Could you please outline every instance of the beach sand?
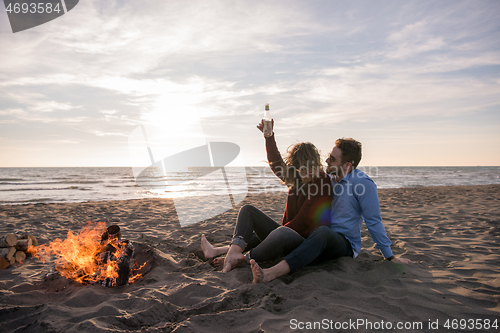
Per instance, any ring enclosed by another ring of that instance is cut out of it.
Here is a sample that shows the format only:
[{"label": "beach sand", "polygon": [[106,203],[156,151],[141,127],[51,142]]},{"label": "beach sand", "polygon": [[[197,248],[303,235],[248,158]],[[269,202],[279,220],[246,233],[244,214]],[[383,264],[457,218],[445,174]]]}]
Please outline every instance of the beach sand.
[{"label": "beach sand", "polygon": [[[461,331],[459,320],[480,319],[500,325],[500,185],[429,187],[379,190],[383,220],[395,254],[415,261],[409,266],[384,261],[364,225],[362,230],[363,250],[356,259],[346,257],[306,267],[295,273],[264,284],[252,284],[252,275],[249,266],[239,267],[224,275],[204,260],[200,247],[200,235],[204,233],[209,241],[217,245],[229,245],[239,207],[247,203],[256,206],[276,220],[281,221],[285,200],[285,193],[250,195],[236,208],[206,221],[180,228],[172,201],[164,199],[0,206],[1,235],[18,232],[34,234],[43,243],[66,237],[68,230],[77,232],[89,221],[120,225],[123,237],[132,241],[140,248],[152,248],[151,270],[140,280],[130,285],[112,288],[95,285],[81,285],[63,278],[46,279],[51,265],[33,257],[0,271],[0,332],[262,332],[271,332],[305,331],[317,321],[325,331],[352,331],[358,332],[385,331],[390,322],[394,331],[417,332],[456,332],[479,328],[478,322],[467,321],[467,327]],[[453,324],[454,319],[457,329],[445,329],[446,322]],[[496,332],[493,328],[484,331],[484,325],[475,331]],[[396,330],[398,323],[406,326],[407,330]]]}]

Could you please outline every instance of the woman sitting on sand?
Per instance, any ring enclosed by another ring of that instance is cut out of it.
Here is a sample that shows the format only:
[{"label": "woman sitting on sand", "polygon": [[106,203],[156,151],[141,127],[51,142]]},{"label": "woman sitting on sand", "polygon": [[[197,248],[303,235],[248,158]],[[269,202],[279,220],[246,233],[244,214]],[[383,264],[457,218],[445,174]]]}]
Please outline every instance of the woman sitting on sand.
[{"label": "woman sitting on sand", "polygon": [[[284,162],[279,152],[273,134],[265,139],[268,162],[274,174],[282,180],[289,188],[286,204],[281,226],[258,209],[250,205],[243,206],[239,212],[232,241],[230,246],[215,247],[208,242],[204,235],[201,236],[201,247],[206,259],[212,258],[227,253],[225,259],[218,260],[215,264],[223,266],[223,272],[228,272],[237,266],[253,259],[259,262],[269,261],[289,253],[303,242],[316,227],[330,224],[330,210],[332,198],[332,192],[330,178],[322,170],[320,153],[312,143],[299,143],[289,147]],[[263,132],[263,122],[256,127]]]}]

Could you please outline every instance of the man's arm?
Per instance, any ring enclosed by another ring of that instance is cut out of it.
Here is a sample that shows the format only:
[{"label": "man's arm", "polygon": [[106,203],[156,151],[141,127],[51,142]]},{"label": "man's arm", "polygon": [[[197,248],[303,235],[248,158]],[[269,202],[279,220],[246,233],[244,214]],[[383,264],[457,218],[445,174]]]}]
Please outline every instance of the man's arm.
[{"label": "man's arm", "polygon": [[353,191],[360,205],[361,212],[371,236],[377,247],[382,253],[385,258],[392,260],[393,254],[390,246],[392,244],[386,233],[386,231],[381,219],[380,206],[377,189],[375,183],[370,179],[366,178],[362,178],[356,185]]},{"label": "man's arm", "polygon": [[[382,221],[380,210],[380,206],[377,189],[375,183],[370,179],[363,179],[360,183],[364,191],[363,195],[358,195],[358,201],[360,204],[362,214],[369,231],[373,240],[376,243],[376,247],[380,249],[385,258],[394,263],[408,264],[413,262],[408,259],[395,257],[394,256],[390,247],[392,243],[388,237]],[[362,190],[358,188],[358,191],[354,191],[354,194],[361,194]]]}]

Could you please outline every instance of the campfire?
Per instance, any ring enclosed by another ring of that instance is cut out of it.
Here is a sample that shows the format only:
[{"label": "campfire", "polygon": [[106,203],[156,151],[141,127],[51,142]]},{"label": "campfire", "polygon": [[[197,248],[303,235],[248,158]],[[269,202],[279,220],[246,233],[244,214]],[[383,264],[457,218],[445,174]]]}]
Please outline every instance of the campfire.
[{"label": "campfire", "polygon": [[60,275],[77,282],[84,284],[100,284],[106,287],[114,287],[133,283],[142,277],[143,268],[147,263],[146,261],[141,267],[134,258],[134,247],[130,241],[122,239],[119,225],[113,225],[106,228],[105,223],[99,223],[95,225],[89,224],[76,235],[69,231],[65,240],[57,239],[46,245],[40,245],[34,255],[45,262],[53,255],[57,257],[54,261],[55,268]]}]

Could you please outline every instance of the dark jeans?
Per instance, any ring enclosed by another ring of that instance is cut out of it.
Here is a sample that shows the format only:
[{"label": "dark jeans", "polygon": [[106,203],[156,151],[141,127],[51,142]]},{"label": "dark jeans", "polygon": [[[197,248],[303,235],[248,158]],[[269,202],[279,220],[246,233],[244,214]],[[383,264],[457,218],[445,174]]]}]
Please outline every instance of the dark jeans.
[{"label": "dark jeans", "polygon": [[232,243],[239,246],[245,251],[250,251],[247,256],[247,260],[254,259],[258,262],[273,260],[289,253],[303,242],[305,239],[293,230],[287,227],[282,227],[260,210],[250,205],[245,205],[240,210],[234,232]]},{"label": "dark jeans", "polygon": [[311,234],[297,247],[290,253],[283,258],[288,264],[292,273],[314,261],[317,258],[321,260],[335,259],[344,256],[353,256],[353,251],[349,241],[341,234],[332,230],[326,226],[320,226],[311,232]]},{"label": "dark jeans", "polygon": [[258,262],[262,262],[277,259],[291,252],[301,244],[305,240],[302,236],[292,229],[284,226],[280,226],[274,230],[256,247],[249,252],[247,256],[247,261],[254,259]]}]

